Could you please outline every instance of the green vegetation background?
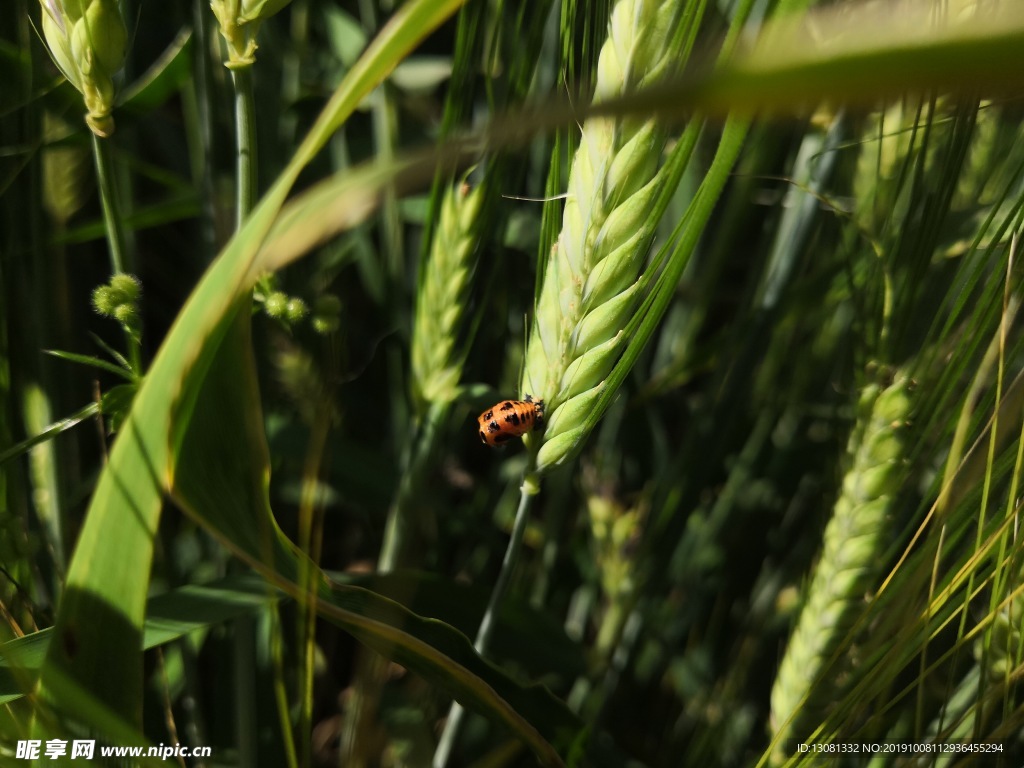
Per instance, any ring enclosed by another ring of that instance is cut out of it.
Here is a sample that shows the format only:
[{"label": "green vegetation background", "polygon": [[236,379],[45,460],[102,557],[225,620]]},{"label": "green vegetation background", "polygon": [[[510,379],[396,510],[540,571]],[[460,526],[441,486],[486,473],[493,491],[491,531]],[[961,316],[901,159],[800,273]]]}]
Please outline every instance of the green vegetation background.
[{"label": "green vegetation background", "polygon": [[[96,152],[77,91],[59,77],[41,38],[38,3],[14,0],[0,7],[0,596],[2,613],[0,764],[14,763],[17,740],[91,735],[110,743],[212,745],[211,765],[421,766],[434,763],[452,695],[471,713],[454,732],[450,765],[820,765],[795,742],[994,744],[998,754],[848,755],[829,765],[1021,765],[1024,586],[1018,531],[1024,390],[1016,245],[1024,201],[1020,81],[1024,20],[1013,4],[927,5],[921,17],[977,26],[927,29],[912,43],[884,31],[892,21],[880,7],[839,5],[840,39],[818,50],[783,25],[758,32],[762,19],[803,17],[801,3],[679,3],[695,51],[678,78],[610,108],[614,120],[656,119],[669,140],[650,160],[677,171],[653,230],[631,332],[650,342],[617,349],[611,385],[574,455],[541,479],[485,654],[470,645],[499,576],[535,444],[494,452],[478,442],[476,414],[518,390],[539,285],[560,228],[568,175],[612,11],[607,3],[410,2],[292,3],[259,25],[252,79],[256,204],[239,229],[238,82],[222,64],[222,40],[206,3],[120,4],[128,34],[115,131]],[[124,230],[125,269],[141,282],[137,325],[97,314],[92,292],[112,279],[96,166],[106,156]],[[432,293],[426,275],[436,261],[449,277]]]}]

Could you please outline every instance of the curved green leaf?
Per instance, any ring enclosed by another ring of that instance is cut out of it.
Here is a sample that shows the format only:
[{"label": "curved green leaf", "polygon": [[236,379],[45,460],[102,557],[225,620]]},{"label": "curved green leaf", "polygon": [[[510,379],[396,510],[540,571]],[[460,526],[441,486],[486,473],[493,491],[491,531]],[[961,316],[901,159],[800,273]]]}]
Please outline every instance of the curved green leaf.
[{"label": "curved green leaf", "polygon": [[187,303],[157,355],[119,435],[92,500],[68,574],[66,588],[54,629],[57,642],[51,643],[39,682],[40,699],[57,708],[61,696],[54,682],[65,677],[75,681],[128,721],[140,722],[142,682],[142,626],[154,538],[166,489],[171,487],[176,459],[172,439],[175,406],[199,387],[238,310],[249,301],[248,294],[260,271],[257,256],[261,243],[300,172],[359,103],[419,41],[460,6],[460,0],[441,2],[414,0],[396,14],[342,83],[285,171],[210,269]]}]

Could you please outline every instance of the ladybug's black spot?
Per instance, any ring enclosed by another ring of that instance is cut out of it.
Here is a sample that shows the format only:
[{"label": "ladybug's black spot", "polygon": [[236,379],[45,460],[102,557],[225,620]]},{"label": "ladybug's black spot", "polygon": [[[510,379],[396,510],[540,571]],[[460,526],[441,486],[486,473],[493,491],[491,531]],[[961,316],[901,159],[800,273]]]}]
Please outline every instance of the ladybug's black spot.
[{"label": "ladybug's black spot", "polygon": [[520,423],[520,418],[517,413],[513,413],[505,417],[504,421],[517,427]]},{"label": "ladybug's black spot", "polygon": [[488,431],[492,433],[501,431],[501,427],[499,425],[496,421],[491,421],[487,426]]},{"label": "ladybug's black spot", "polygon": [[493,438],[494,443],[498,444],[506,442],[513,438],[513,436],[504,432],[503,434],[498,435]]},{"label": "ladybug's black spot", "polygon": [[485,433],[481,430],[479,433],[480,438],[482,442],[487,443],[487,441]]},{"label": "ladybug's black spot", "polygon": [[514,404],[510,401],[506,401],[500,406],[499,410],[503,412],[514,408]]},{"label": "ladybug's black spot", "polygon": [[485,421],[490,421],[493,417],[493,408],[492,410],[488,410],[485,414],[483,414],[480,418]]}]

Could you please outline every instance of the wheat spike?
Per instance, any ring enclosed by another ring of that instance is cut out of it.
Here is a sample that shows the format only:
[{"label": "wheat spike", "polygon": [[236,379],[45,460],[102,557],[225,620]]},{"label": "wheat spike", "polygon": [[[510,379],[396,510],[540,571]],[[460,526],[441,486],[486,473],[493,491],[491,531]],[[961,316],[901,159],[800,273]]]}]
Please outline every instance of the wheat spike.
[{"label": "wheat spike", "polygon": [[911,403],[909,380],[902,376],[884,388],[872,383],[863,390],[858,405],[858,417],[847,448],[851,461],[824,535],[823,549],[808,590],[806,600],[780,666],[771,695],[771,723],[779,737],[773,760],[781,763],[790,747],[786,739],[806,737],[822,719],[828,701],[834,700],[835,688],[821,677],[840,643],[848,636],[878,573],[881,551],[887,544],[891,509],[904,477],[905,440]]},{"label": "wheat spike", "polygon": [[[600,393],[603,382],[622,349],[623,330],[635,309],[640,275],[657,224],[649,215],[659,188],[658,170],[666,135],[655,120],[634,118],[591,118],[583,125],[581,140],[570,171],[562,229],[548,261],[528,342],[521,392],[546,402],[547,420],[536,463],[539,472],[566,461],[585,436],[583,422]],[[622,0],[612,11],[609,34],[599,56],[595,101],[620,95],[658,78],[672,63],[672,41],[679,3],[648,0]]]},{"label": "wheat spike", "polygon": [[460,319],[465,308],[476,240],[475,227],[483,198],[480,187],[470,188],[466,184],[448,189],[442,203],[437,226],[417,298],[411,348],[414,393],[419,407],[427,404],[449,402],[455,398],[461,373],[462,362],[455,349],[459,333]]}]

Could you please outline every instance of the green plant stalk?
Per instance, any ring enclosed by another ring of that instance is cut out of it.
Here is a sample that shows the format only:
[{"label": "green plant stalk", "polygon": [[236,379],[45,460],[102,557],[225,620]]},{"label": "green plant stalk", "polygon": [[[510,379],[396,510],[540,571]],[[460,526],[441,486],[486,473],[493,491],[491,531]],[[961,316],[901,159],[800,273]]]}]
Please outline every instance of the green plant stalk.
[{"label": "green plant stalk", "polygon": [[270,651],[274,668],[273,689],[285,754],[288,761],[289,768],[298,768],[299,763],[294,740],[292,725],[289,716],[288,695],[285,679],[283,644],[280,613],[280,605],[278,601],[273,601],[269,608],[271,621],[270,636]]},{"label": "green plant stalk", "polygon": [[[112,156],[109,142],[91,132],[94,160],[108,246],[112,276],[123,273],[131,266],[125,246],[126,239],[114,177]],[[141,351],[139,341],[129,331],[124,330],[130,366],[137,373],[141,373]]]},{"label": "green plant stalk", "polygon": [[[255,111],[252,81],[251,66],[242,66],[231,70],[234,97],[236,136],[236,231],[240,229],[253,206],[256,198],[255,159],[256,146]],[[255,727],[254,696],[240,686],[236,704],[238,711],[238,747],[244,756],[255,742]],[[255,635],[250,620],[241,620],[235,623],[236,639],[236,658],[248,657],[251,661]],[[236,676],[251,676],[251,663],[247,670],[236,664]],[[278,716],[285,722],[289,721],[286,701],[285,708]],[[303,667],[300,690],[305,690],[307,678]],[[247,759],[255,760],[255,754],[250,754]],[[305,646],[300,642],[299,646],[305,654]],[[277,702],[279,709],[282,703],[278,697]],[[290,732],[285,738],[290,741]],[[300,715],[300,734],[302,720]]]},{"label": "green plant stalk", "polygon": [[904,476],[906,424],[911,407],[909,379],[899,373],[892,384],[884,387],[871,383],[861,392],[857,419],[847,448],[851,461],[824,536],[823,550],[808,591],[806,601],[782,661],[771,693],[771,719],[774,747],[772,758],[775,765],[786,761],[786,739],[807,737],[820,722],[826,706],[836,693],[828,682],[836,676],[835,657],[853,627],[865,593],[871,589],[881,563],[880,550],[886,547],[890,513]]},{"label": "green plant stalk", "polygon": [[[1004,284],[1003,307],[999,330],[993,343],[998,351],[998,361],[996,367],[996,400],[1002,400],[1007,372],[1006,350],[1008,329],[1016,314],[1018,303],[1010,291],[1012,282],[1007,278]],[[991,472],[987,471],[984,478],[982,496],[975,538],[975,551],[981,551],[983,546],[986,512],[989,508],[989,497],[992,492],[993,477]],[[1017,487],[1021,472],[1024,440],[1018,446],[1015,468],[1012,476],[1007,513],[1016,514]],[[989,436],[986,466],[990,467],[994,465],[998,456],[999,414],[997,410],[993,415],[992,428]],[[997,572],[990,597],[990,611],[998,612],[998,604],[1007,585],[1007,578],[1017,574]],[[1006,561],[1007,538],[1000,539],[999,551],[996,557],[997,569]],[[961,620],[961,635],[964,630],[968,616],[966,603]],[[967,588],[968,594],[973,593],[975,574],[971,573]],[[992,634],[986,634],[986,644],[990,639]],[[1011,251],[1009,267],[1012,263],[1013,255]],[[1015,249],[1016,242],[1010,248]]]},{"label": "green plant stalk", "polygon": [[[388,266],[388,272],[394,285],[401,285],[403,267],[402,224],[398,206],[398,199],[394,187],[389,185],[385,190],[381,212],[382,224],[381,231],[385,262]],[[372,120],[376,157],[384,162],[392,162],[395,157],[395,140],[397,129],[397,118],[395,105],[389,88],[387,83],[375,93],[372,110]]]},{"label": "green plant stalk", "polygon": [[256,664],[254,651],[256,631],[254,619],[249,615],[233,621],[233,653],[232,658],[234,697],[237,704],[235,708],[235,732],[240,765],[254,765],[257,761],[257,748],[259,741],[255,702],[254,670]]},{"label": "green plant stalk", "polygon": [[343,728],[340,739],[339,764],[349,768],[365,768],[376,763],[377,755],[371,753],[378,748],[373,739],[364,736],[377,726],[376,719],[389,661],[382,656],[368,649],[363,649],[359,654],[351,692],[347,699],[344,711]]},{"label": "green plant stalk", "polygon": [[593,714],[599,711],[605,700],[602,694],[614,688],[612,664],[613,657],[622,650],[622,642],[627,620],[632,616],[635,599],[631,593],[613,596],[601,619],[593,651],[592,673],[581,675],[577,678],[567,699],[567,703],[572,711],[585,717],[588,722],[593,722]]},{"label": "green plant stalk", "polygon": [[[1014,543],[1008,534],[999,537],[989,608],[995,618],[975,648],[979,679],[975,689],[976,695],[972,715],[975,721],[970,737],[975,741],[982,741],[981,729],[985,721],[986,693],[1003,686],[1003,700],[989,711],[989,717],[1000,703],[1005,713],[1012,710],[1010,699],[1011,681],[1021,658],[1024,641],[1021,618],[1024,613],[1024,598],[1019,593],[1002,604],[1005,595],[1021,583],[1020,556],[1011,555],[1007,551]],[[1011,282],[1009,278],[1005,282],[1002,313],[998,337],[999,359],[996,392],[1004,392],[1007,334],[1016,314],[1017,302],[1011,291]],[[1019,512],[1018,488],[1024,464],[1024,435],[1019,435],[1014,465],[1006,503],[1006,516],[1016,518]],[[998,453],[999,411],[994,414],[989,442],[988,466],[995,465]],[[983,520],[978,521],[975,551],[982,551]],[[988,497],[991,472],[986,472],[984,496]],[[976,574],[972,571],[968,584],[968,594],[972,593]],[[1015,239],[1011,245],[1010,267],[1016,245]],[[964,619],[968,612],[965,600]],[[983,501],[981,509],[987,508]]]},{"label": "green plant stalk", "polygon": [[[310,15],[309,0],[293,0],[290,5],[290,16],[289,43],[284,54],[281,71],[281,93],[286,103],[297,103],[301,96],[301,62],[309,55],[312,45],[310,37]],[[287,114],[283,115],[280,122],[279,140],[286,145],[294,143],[298,124],[297,114],[290,109]]]},{"label": "green plant stalk", "polygon": [[442,426],[446,423],[451,405],[447,402],[437,402],[430,405],[400,483],[400,487],[388,516],[377,571],[387,573],[406,564],[409,535],[416,529],[417,521],[414,515],[414,501],[419,498],[425,473],[429,469],[434,451],[439,442]]},{"label": "green plant stalk", "polygon": [[[1012,713],[1015,678],[1019,678],[1022,641],[1021,616],[1024,609],[1024,597],[1019,586],[1021,575],[1019,558],[1004,559],[1003,543],[1010,537],[1010,525],[1003,525],[994,564],[996,570],[1005,565],[1003,579],[993,572],[993,582],[1004,581],[1004,587],[994,586],[986,629],[973,640],[974,663],[945,696],[938,714],[925,729],[916,724],[915,733],[926,733],[925,741],[951,743],[989,740],[993,729],[1011,721],[994,722],[1001,706],[1003,713]],[[1018,447],[1014,471],[1015,476],[1020,470],[1022,455]],[[925,709],[919,705],[914,712],[919,716]],[[967,578],[966,583],[973,590],[973,578]],[[1007,499],[1017,499],[1016,493],[1009,493]],[[964,629],[958,629],[960,636],[964,637]]]},{"label": "green plant stalk", "polygon": [[234,97],[236,132],[236,229],[240,228],[255,203],[257,192],[257,145],[254,96],[251,65],[231,69]]},{"label": "green plant stalk", "polygon": [[[378,572],[387,573],[410,562],[410,546],[419,529],[422,536],[429,536],[436,524],[422,515],[428,512],[417,502],[454,399],[458,396],[463,356],[455,344],[464,324],[469,282],[475,264],[476,234],[480,221],[483,186],[470,189],[459,182],[443,191],[429,253],[420,270],[412,335],[410,368],[415,412],[419,418],[419,427],[411,444],[407,443],[399,489],[389,510],[378,566]],[[347,762],[355,766],[363,764],[364,758],[358,745],[360,724],[369,722],[380,696],[370,688],[379,688],[386,666],[375,655],[357,679],[353,704],[347,714]]]},{"label": "green plant stalk", "polygon": [[[514,526],[502,567],[477,634],[475,649],[486,656],[496,614],[518,559],[530,501],[539,490],[538,470],[567,460],[570,441],[580,442],[578,424],[589,404],[601,396],[600,380],[610,373],[625,337],[622,330],[638,300],[639,274],[658,216],[650,213],[663,185],[672,175],[657,173],[658,158],[665,135],[654,121],[588,119],[570,174],[562,229],[544,273],[527,350],[521,390],[547,401],[552,414],[542,442],[528,440],[529,456]],[[675,7],[665,4],[646,6],[622,0],[613,11],[608,39],[601,51],[595,101],[608,98],[662,73],[671,63]],[[454,702],[434,756],[434,768],[445,768],[464,716],[461,707]]]},{"label": "green plant stalk", "polygon": [[299,511],[299,548],[309,556],[300,560],[299,584],[302,596],[299,606],[299,615],[301,659],[302,664],[299,691],[300,701],[298,731],[300,744],[298,757],[301,766],[310,766],[315,653],[315,626],[317,615],[317,573],[314,567],[320,557],[321,529],[322,519],[318,497],[319,484],[318,478],[331,422],[329,408],[314,421],[305,464]]},{"label": "green plant stalk", "polygon": [[[536,494],[536,490],[524,482],[521,491],[520,500],[499,575],[492,591],[474,642],[474,648],[482,656],[486,657],[496,624],[498,607],[506,594],[511,578],[520,555],[531,503]],[[433,759],[433,768],[445,768],[459,732],[464,715],[464,710],[457,702],[453,702]],[[532,473],[533,467],[529,466],[524,474],[524,478]]]},{"label": "green plant stalk", "polygon": [[95,134],[92,134],[92,143],[100,198],[109,251],[111,274],[115,275],[125,272],[125,234],[121,225],[121,218],[118,199],[115,187],[112,158],[109,143],[103,140]]},{"label": "green plant stalk", "polygon": [[[183,107],[185,122],[185,137],[190,149],[191,167],[193,183],[199,188],[202,208],[201,229],[206,261],[210,260],[218,249],[216,230],[217,215],[213,183],[212,116],[210,92],[211,64],[209,54],[194,56],[192,83],[183,90]],[[193,0],[192,15],[195,51],[209,52],[211,24],[209,0]]]}]

